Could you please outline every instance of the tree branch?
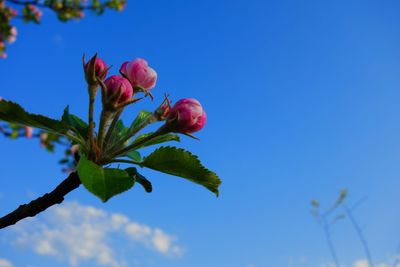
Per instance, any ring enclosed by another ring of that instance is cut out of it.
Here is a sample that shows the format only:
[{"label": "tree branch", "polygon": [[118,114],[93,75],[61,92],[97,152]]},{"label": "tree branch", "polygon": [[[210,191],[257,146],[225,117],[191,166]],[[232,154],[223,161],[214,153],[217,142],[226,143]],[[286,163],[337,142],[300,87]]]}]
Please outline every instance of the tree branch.
[{"label": "tree branch", "polygon": [[[5,0],[8,2],[17,5],[22,5],[24,6],[30,4],[28,5],[33,5],[39,7],[53,9],[54,11],[54,8],[49,4],[44,3],[46,2],[41,2],[38,0],[27,1],[15,0]],[[71,4],[70,6],[66,5],[67,8],[75,8],[81,10],[92,10],[98,8],[97,6],[91,5],[83,5],[81,4],[77,5]],[[100,7],[106,7],[109,2],[108,1],[106,2],[101,4]]]},{"label": "tree branch", "polygon": [[53,205],[62,203],[66,195],[80,186],[81,182],[76,172],[73,172],[51,192],[44,195],[32,201],[28,204],[21,205],[17,209],[1,218],[0,219],[0,229],[2,229],[15,224],[19,221],[28,217],[33,217],[42,212]]}]

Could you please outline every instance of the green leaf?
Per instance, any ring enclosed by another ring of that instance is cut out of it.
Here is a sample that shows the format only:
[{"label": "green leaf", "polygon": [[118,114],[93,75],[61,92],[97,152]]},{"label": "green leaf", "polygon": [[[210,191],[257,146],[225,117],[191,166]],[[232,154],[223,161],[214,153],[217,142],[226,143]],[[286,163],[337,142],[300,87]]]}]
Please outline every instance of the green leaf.
[{"label": "green leaf", "polygon": [[137,169],[133,167],[131,167],[124,170],[129,173],[129,174],[135,178],[135,181],[142,185],[145,190],[147,193],[151,193],[152,191],[152,186],[151,182],[144,177],[144,176],[137,172]]},{"label": "green leaf", "polygon": [[219,195],[218,189],[221,183],[221,181],[215,173],[205,168],[198,159],[198,157],[189,152],[179,148],[167,146],[169,147],[160,147],[144,159],[141,165],[158,171],[182,177],[205,187],[217,195]]},{"label": "green leaf", "polygon": [[346,189],[342,189],[340,192],[339,196],[336,202],[337,206],[338,205],[342,204],[345,200],[348,194],[348,190]]},{"label": "green leaf", "polygon": [[77,116],[69,113],[69,106],[67,106],[64,111],[62,118],[62,122],[69,126],[74,132],[78,134],[85,139],[89,138],[88,137],[88,127],[89,127],[87,123]]},{"label": "green leaf", "polygon": [[118,120],[118,121],[116,124],[111,137],[110,140],[111,143],[114,143],[120,140],[126,136],[128,132],[128,128],[124,126],[122,120]]},{"label": "green leaf", "polygon": [[69,127],[60,121],[48,118],[44,116],[40,115],[32,114],[27,112],[19,105],[13,102],[2,100],[0,103],[0,119],[11,123],[15,123],[33,127],[42,129],[51,132],[60,134],[65,135],[69,129]]},{"label": "green leaf", "polygon": [[112,197],[128,190],[133,186],[135,181],[126,171],[119,169],[107,168],[103,168],[90,161],[84,157],[81,157],[77,167],[79,177],[82,183],[88,191],[92,193],[98,197],[104,202],[108,201]]},{"label": "green leaf", "polygon": [[319,208],[320,205],[318,201],[317,200],[313,200],[312,199],[311,204],[314,208]]},{"label": "green leaf", "polygon": [[137,116],[133,122],[132,123],[128,131],[128,135],[131,135],[139,131],[149,124],[153,122],[154,122],[154,118],[153,113],[148,111],[142,110]]},{"label": "green leaf", "polygon": [[[171,134],[167,134],[155,137],[137,147],[137,149],[145,147],[162,143],[170,141],[175,141],[180,142],[180,138],[178,135],[169,133]],[[139,136],[133,141],[136,142],[137,142],[150,135],[154,133],[147,133]]]},{"label": "green leaf", "polygon": [[142,160],[141,155],[139,152],[135,151],[130,151],[126,156],[133,160],[133,161],[140,162]]}]

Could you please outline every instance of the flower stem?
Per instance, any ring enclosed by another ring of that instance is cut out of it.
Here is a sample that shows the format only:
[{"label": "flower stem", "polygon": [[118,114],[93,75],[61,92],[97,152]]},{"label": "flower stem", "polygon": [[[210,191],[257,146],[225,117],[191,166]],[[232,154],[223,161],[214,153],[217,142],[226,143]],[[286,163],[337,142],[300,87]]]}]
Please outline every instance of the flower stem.
[{"label": "flower stem", "polygon": [[112,115],[113,114],[109,112],[104,110],[101,112],[101,116],[99,128],[97,140],[97,145],[100,151],[102,152],[103,149],[104,139],[110,118]]},{"label": "flower stem", "polygon": [[[94,118],[93,120],[94,112],[94,108],[95,96],[97,88],[98,87],[93,86],[89,86],[89,112],[88,116],[89,124],[88,134],[90,145],[90,150],[89,148],[90,154],[93,154],[95,153],[96,146],[94,138]],[[91,158],[92,155],[90,155]]]},{"label": "flower stem", "polygon": [[115,114],[113,119],[108,129],[106,136],[104,140],[105,148],[107,148],[107,146],[112,135],[116,125],[123,111],[123,108],[120,110]]},{"label": "flower stem", "polygon": [[114,145],[109,149],[108,148],[107,153],[116,154],[112,152],[116,149],[118,149],[122,146],[131,138],[144,128],[150,124],[157,121],[155,117],[154,116],[147,121],[147,122],[142,124],[141,127],[137,128],[134,132],[132,132],[121,140],[120,140]]},{"label": "flower stem", "polygon": [[152,134],[137,141],[132,143],[132,144],[116,152],[111,154],[110,157],[112,159],[119,156],[122,156],[131,151],[139,147],[143,144],[156,137],[166,134],[170,132],[169,126],[166,124],[162,125],[157,131]]}]

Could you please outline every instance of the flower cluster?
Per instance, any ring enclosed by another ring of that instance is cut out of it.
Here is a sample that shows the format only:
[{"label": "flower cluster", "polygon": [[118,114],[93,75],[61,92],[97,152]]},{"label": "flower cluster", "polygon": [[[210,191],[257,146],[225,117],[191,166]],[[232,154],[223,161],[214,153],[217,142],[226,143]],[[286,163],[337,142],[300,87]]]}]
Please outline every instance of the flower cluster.
[{"label": "flower cluster", "polygon": [[[143,186],[146,192],[152,192],[152,183],[140,173],[136,167],[147,168],[183,178],[200,185],[206,188],[218,196],[221,182],[217,174],[203,166],[198,157],[184,148],[161,144],[174,141],[178,143],[183,135],[197,139],[193,134],[203,128],[207,120],[207,116],[202,106],[198,100],[191,98],[181,99],[172,105],[167,94],[164,99],[153,112],[142,110],[134,116],[125,108],[141,100],[154,99],[152,95],[156,87],[157,79],[157,73],[146,60],[140,58],[125,62],[119,67],[119,74],[111,73],[111,67],[107,67],[107,63],[95,55],[87,62],[83,56],[83,69],[89,97],[88,114],[87,121],[71,113],[68,107],[64,109],[64,113],[59,120],[28,112],[14,101],[0,100],[0,118],[11,125],[16,124],[26,138],[40,138],[41,145],[51,151],[56,143],[68,146],[64,156],[59,162],[65,172],[73,172],[67,179],[73,178],[73,183],[67,182],[66,186],[72,190],[76,188],[81,184],[90,192],[105,202],[111,198],[130,189],[137,183]],[[95,117],[95,107],[96,97],[101,97],[102,105],[99,121]],[[157,148],[142,158],[142,149],[157,145]],[[124,111],[130,119],[127,125],[120,118]],[[127,168],[123,169],[118,165],[122,164],[129,164]],[[39,131],[35,133],[31,127],[35,127]]]},{"label": "flower cluster", "polygon": [[27,4],[23,9],[22,12],[24,21],[29,22],[31,21],[38,24],[40,21],[42,16],[42,12],[38,7],[31,4]]},{"label": "flower cluster", "polygon": [[[146,60],[140,58],[125,62],[121,65],[120,70],[121,76],[117,75],[112,75],[105,80],[108,70],[106,63],[96,56],[91,59],[94,63],[93,73],[96,79],[86,79],[90,83],[91,80],[97,83],[105,79],[103,85],[103,110],[113,112],[135,102],[141,99],[133,99],[137,93],[143,92],[146,96],[151,94],[150,89],[155,87],[157,79],[157,74],[155,70],[151,68]],[[157,119],[166,121],[170,130],[174,132],[189,133],[193,133],[198,131],[204,127],[207,118],[206,114],[198,100],[192,98],[180,99],[172,108],[168,96],[155,112]],[[90,61],[85,66],[86,77],[91,76],[89,68]]]},{"label": "flower cluster", "polygon": [[[128,151],[129,147],[125,149],[114,144],[108,144],[108,139],[105,135],[111,135],[116,122],[123,111],[125,107],[138,101],[147,96],[153,97],[151,91],[156,85],[157,79],[157,72],[151,68],[146,60],[139,58],[129,61],[124,62],[119,69],[120,75],[112,75],[107,77],[109,69],[104,61],[95,55],[86,63],[84,59],[84,67],[85,77],[88,84],[90,99],[90,113],[93,113],[94,99],[100,85],[102,96],[102,109],[99,127],[97,136],[93,134],[93,129],[89,135],[91,146],[91,150],[97,153],[96,159],[101,161],[102,155],[106,150],[107,146],[115,147],[121,151]],[[167,96],[160,106],[154,111],[152,116],[154,121],[164,121],[164,125],[155,132],[153,137],[164,135],[172,132],[185,134],[193,137],[191,134],[200,130],[205,126],[207,116],[202,106],[196,99],[190,98],[181,99],[175,103],[171,108],[171,103]],[[89,118],[89,127],[94,128],[93,118]],[[136,97],[140,94],[144,94],[144,97]]]},{"label": "flower cluster", "polygon": [[[12,24],[12,19],[18,16],[25,22],[32,22],[38,24],[41,22],[43,12],[42,9],[49,9],[56,13],[59,20],[63,21],[78,20],[85,16],[84,10],[88,10],[100,15],[107,9],[111,9],[119,11],[123,10],[126,4],[126,0],[107,0],[103,1],[95,0],[76,0],[72,1],[54,0],[22,1],[18,0],[10,1],[11,5],[6,4],[6,0],[0,0],[0,58],[7,58],[6,49],[6,45],[15,42],[17,33],[17,29]],[[14,8],[21,7],[19,12]]]},{"label": "flower cluster", "polygon": [[6,43],[7,43],[11,44],[15,42],[17,34],[17,30],[16,27],[11,25],[11,19],[12,19],[18,15],[18,12],[14,8],[6,6],[4,1],[0,1],[0,58],[4,58],[8,57],[5,51],[6,47]]}]

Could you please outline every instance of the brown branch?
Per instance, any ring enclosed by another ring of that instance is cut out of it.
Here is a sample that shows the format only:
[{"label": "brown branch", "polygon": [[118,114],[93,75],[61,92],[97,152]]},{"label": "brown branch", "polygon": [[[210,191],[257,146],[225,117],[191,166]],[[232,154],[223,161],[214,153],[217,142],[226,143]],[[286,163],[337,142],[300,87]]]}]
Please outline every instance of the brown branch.
[{"label": "brown branch", "polygon": [[73,172],[51,192],[44,195],[30,202],[30,203],[19,206],[17,209],[1,218],[0,219],[0,229],[16,224],[19,221],[28,217],[33,217],[42,212],[53,205],[62,203],[66,195],[79,187],[81,183],[79,178],[76,172]]},{"label": "brown branch", "polygon": [[[16,5],[33,5],[39,7],[53,9],[54,11],[54,7],[50,4],[47,4],[38,0],[27,1],[15,0],[6,0],[7,2],[12,3]],[[73,5],[73,4],[65,6],[66,8],[70,8],[82,10],[93,10],[99,8],[103,8],[107,6],[110,2],[108,1],[104,3],[103,3],[98,6],[90,5]]]}]

